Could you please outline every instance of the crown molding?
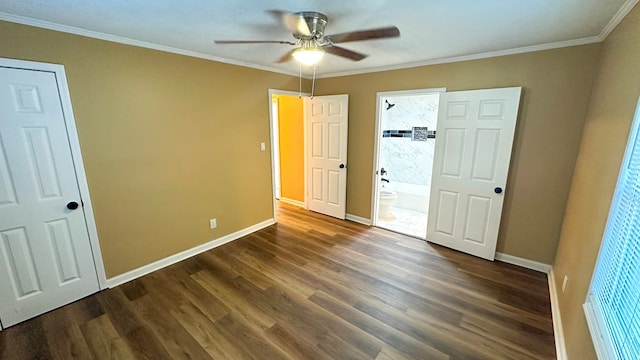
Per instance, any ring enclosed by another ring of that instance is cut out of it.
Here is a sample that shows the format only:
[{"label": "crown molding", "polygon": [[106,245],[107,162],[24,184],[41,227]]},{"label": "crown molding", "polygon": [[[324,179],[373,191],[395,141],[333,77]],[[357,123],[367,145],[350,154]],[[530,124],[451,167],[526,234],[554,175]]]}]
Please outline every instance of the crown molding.
[{"label": "crown molding", "polygon": [[627,0],[614,16],[608,24],[607,24],[598,37],[600,41],[604,41],[608,36],[619,24],[640,0]]},{"label": "crown molding", "polygon": [[[475,54],[427,60],[409,63],[353,70],[316,74],[316,78],[328,78],[405,69],[425,66],[484,59],[560,48],[603,42],[640,0],[627,0],[605,27],[599,35],[591,37],[509,49]],[[16,15],[8,13],[0,12],[0,20],[38,27],[93,38],[187,56],[260,70],[292,76],[300,77],[308,80],[312,78],[311,74],[301,74],[297,71],[289,71],[211,55],[163,45],[156,44],[84,29]]]},{"label": "crown molding", "polygon": [[482,59],[533,52],[587,44],[596,43],[601,41],[599,36],[578,39],[516,48],[490,52],[453,57],[434,59],[416,62],[374,68],[362,69],[340,72],[320,74],[316,78],[325,78],[356,75],[377,72],[406,69],[431,65],[435,65]]},{"label": "crown molding", "polygon": [[287,71],[279,69],[231,59],[224,58],[202,53],[148,42],[133,39],[84,29],[26,17],[3,12],[0,12],[0,20],[52,30],[67,33],[123,44],[171,53],[213,61],[271,72],[298,77],[299,73],[296,71]]}]

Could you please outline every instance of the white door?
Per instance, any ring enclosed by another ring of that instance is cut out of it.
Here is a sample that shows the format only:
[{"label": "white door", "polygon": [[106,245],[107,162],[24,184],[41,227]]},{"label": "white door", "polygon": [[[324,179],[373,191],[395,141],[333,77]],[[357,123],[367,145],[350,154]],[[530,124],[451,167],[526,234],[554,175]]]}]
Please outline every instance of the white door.
[{"label": "white door", "polygon": [[498,233],[517,117],[521,87],[443,93],[440,98],[438,123],[431,189],[427,235],[428,241],[490,260],[494,259]]},{"label": "white door", "polygon": [[305,145],[307,150],[307,209],[345,220],[346,212],[347,148],[348,114],[348,95],[333,95],[331,96],[319,96],[305,99],[305,114],[307,141]]},{"label": "white door", "polygon": [[0,67],[0,319],[4,328],[81,298],[100,290],[86,225],[60,98],[56,74],[51,72]]}]

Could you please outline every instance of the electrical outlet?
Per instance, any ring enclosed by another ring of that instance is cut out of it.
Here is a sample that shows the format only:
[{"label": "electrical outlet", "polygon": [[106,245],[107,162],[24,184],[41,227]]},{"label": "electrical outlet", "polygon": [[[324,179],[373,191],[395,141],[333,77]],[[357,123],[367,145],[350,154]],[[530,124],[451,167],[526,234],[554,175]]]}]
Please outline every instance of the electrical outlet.
[{"label": "electrical outlet", "polygon": [[563,280],[562,287],[562,291],[564,294],[568,281],[568,277],[569,276],[565,275]]},{"label": "electrical outlet", "polygon": [[210,227],[211,229],[215,229],[217,226],[217,222],[216,218],[212,218],[211,220],[210,218]]},{"label": "electrical outlet", "polygon": [[266,143],[262,142],[260,144],[260,150],[262,151],[266,151]]}]

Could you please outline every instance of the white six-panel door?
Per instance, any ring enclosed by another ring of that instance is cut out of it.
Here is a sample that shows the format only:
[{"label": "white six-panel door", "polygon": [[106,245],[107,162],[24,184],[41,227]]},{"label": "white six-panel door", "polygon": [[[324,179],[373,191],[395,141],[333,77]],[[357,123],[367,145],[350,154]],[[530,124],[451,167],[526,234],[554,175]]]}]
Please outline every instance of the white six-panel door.
[{"label": "white six-panel door", "polygon": [[[4,328],[76,300],[99,290],[97,274],[84,216],[55,73],[51,72],[0,67],[0,319]],[[79,207],[74,210],[68,208],[68,203],[77,202]]]},{"label": "white six-panel door", "polygon": [[305,99],[305,114],[307,141],[306,145],[307,157],[307,209],[342,219],[346,217],[346,189],[347,171],[346,166],[347,154],[348,112],[348,95],[334,95],[330,96],[319,96]]},{"label": "white six-panel door", "polygon": [[507,88],[443,93],[440,97],[437,137],[434,158],[427,232],[427,240],[454,249],[490,260],[494,259],[500,222],[518,110],[521,88]]}]

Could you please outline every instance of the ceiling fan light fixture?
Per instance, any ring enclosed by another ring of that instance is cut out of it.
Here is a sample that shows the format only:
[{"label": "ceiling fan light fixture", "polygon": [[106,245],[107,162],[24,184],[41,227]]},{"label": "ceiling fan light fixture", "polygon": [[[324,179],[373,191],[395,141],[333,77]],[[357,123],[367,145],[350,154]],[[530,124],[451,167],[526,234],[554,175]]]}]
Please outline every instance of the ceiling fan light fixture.
[{"label": "ceiling fan light fixture", "polygon": [[297,42],[277,40],[215,40],[215,44],[285,44],[297,46],[276,60],[276,63],[285,63],[293,58],[302,65],[314,66],[321,61],[325,53],[327,53],[353,61],[363,60],[367,55],[335,45],[340,43],[391,38],[396,38],[400,36],[400,30],[395,26],[391,26],[346,32],[325,36],[324,32],[328,19],[326,15],[315,11],[306,11],[291,13],[281,10],[267,10],[270,14],[278,19],[292,34]]},{"label": "ceiling fan light fixture", "polygon": [[302,47],[295,50],[292,54],[296,61],[305,65],[315,65],[323,58],[325,54],[325,50],[320,47],[314,47],[308,48]]}]

